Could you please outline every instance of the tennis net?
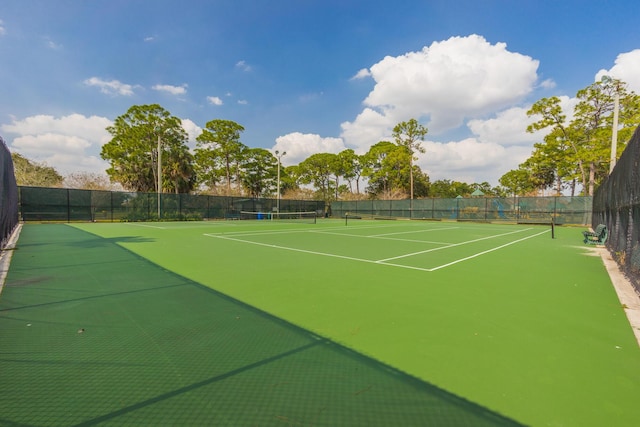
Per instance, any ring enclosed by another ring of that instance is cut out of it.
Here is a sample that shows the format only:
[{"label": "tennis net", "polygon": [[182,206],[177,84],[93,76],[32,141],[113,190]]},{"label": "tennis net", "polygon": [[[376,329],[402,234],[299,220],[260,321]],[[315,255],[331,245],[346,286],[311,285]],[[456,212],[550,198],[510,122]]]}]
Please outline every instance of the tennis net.
[{"label": "tennis net", "polygon": [[278,221],[282,222],[307,223],[316,224],[317,212],[260,212],[240,211],[240,220],[257,220]]}]

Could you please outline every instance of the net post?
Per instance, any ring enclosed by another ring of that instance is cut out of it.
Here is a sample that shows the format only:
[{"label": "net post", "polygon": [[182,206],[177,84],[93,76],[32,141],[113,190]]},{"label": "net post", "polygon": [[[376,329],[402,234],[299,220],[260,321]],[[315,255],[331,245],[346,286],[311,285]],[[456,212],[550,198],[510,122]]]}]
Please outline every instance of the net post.
[{"label": "net post", "polygon": [[551,220],[551,235],[552,239],[555,239],[555,225],[554,218],[552,215]]}]

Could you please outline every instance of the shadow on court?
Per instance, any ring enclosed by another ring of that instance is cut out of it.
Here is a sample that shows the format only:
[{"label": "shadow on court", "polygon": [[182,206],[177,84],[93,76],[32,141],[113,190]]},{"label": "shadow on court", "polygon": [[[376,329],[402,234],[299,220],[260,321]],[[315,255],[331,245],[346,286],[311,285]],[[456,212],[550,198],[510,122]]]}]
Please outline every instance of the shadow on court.
[{"label": "shadow on court", "polygon": [[110,242],[67,225],[25,225],[0,300],[0,424],[15,426],[165,425],[302,426],[516,426],[520,424],[360,354],[163,269]]}]

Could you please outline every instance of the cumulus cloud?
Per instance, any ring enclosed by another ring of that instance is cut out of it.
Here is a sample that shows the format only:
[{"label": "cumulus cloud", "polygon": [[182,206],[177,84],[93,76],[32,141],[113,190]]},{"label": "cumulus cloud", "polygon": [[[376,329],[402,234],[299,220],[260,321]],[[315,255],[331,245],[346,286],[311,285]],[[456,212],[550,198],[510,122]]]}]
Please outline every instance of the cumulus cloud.
[{"label": "cumulus cloud", "polygon": [[322,137],[316,134],[303,134],[298,132],[294,132],[277,138],[273,151],[286,152],[286,156],[282,157],[282,164],[287,165],[298,164],[310,156],[317,153],[338,153],[346,148],[342,138]]},{"label": "cumulus cloud", "polygon": [[430,175],[431,180],[447,179],[470,183],[474,182],[489,181],[493,186],[497,184],[499,177],[525,160],[531,153],[530,147],[518,146],[507,147],[493,142],[482,142],[475,138],[468,138],[463,140],[444,143],[426,140],[423,146],[427,152],[423,154],[419,154],[417,164]]},{"label": "cumulus cloud", "polygon": [[[359,70],[350,80],[371,78],[374,83],[373,88],[363,101],[363,109],[354,120],[341,123],[341,135],[346,145],[353,148],[360,154],[367,151],[370,146],[382,140],[391,140],[392,128],[399,122],[415,118],[429,129],[428,140],[422,145],[428,152],[418,155],[418,164],[435,179],[452,179],[469,182],[491,180],[494,186],[502,174],[515,167],[530,155],[533,143],[541,140],[543,136],[526,133],[526,128],[534,119],[526,116],[528,108],[522,105],[533,91],[539,88],[550,89],[556,84],[550,78],[539,83],[537,73],[539,62],[529,56],[508,50],[505,43],[490,43],[479,34],[465,37],[452,37],[443,41],[436,41],[418,51],[396,56],[388,56],[366,69]],[[461,140],[437,141],[437,137],[451,131],[460,136]]]},{"label": "cumulus cloud", "polygon": [[196,123],[189,119],[182,119],[181,121],[183,129],[187,132],[188,136],[188,146],[193,149],[196,144],[196,139],[202,132],[202,128],[197,125]]},{"label": "cumulus cloud", "polygon": [[207,100],[210,104],[218,106],[223,105],[223,103],[222,99],[216,96],[207,96]]},{"label": "cumulus cloud", "polygon": [[629,52],[619,54],[616,59],[613,67],[608,70],[600,70],[596,75],[594,81],[600,81],[602,77],[607,76],[622,80],[628,84],[628,88],[636,93],[640,93],[640,49],[636,49]]},{"label": "cumulus cloud", "polygon": [[6,35],[6,30],[4,26],[4,23],[1,19],[0,22],[0,36],[4,35],[5,33]]},{"label": "cumulus cloud", "polygon": [[58,118],[48,115],[38,115],[19,120],[14,119],[11,123],[0,126],[3,133],[16,135],[9,144],[11,149],[20,153],[31,160],[42,162],[54,167],[62,174],[81,171],[102,173],[109,166],[99,156],[102,145],[108,141],[111,137],[105,129],[113,123],[107,118],[95,116],[87,117],[80,114],[72,114]]},{"label": "cumulus cloud", "polygon": [[[494,185],[498,185],[498,179],[509,170],[514,169],[531,155],[534,143],[542,142],[547,131],[543,130],[532,133],[526,132],[526,128],[540,118],[527,116],[528,107],[513,107],[499,112],[487,119],[475,119],[468,121],[467,125],[473,136],[460,141],[438,142],[431,141],[425,142],[426,154],[420,154],[418,164],[430,173],[432,180],[441,179],[452,179],[469,183],[474,182],[487,181]],[[572,120],[573,111],[578,99],[560,95],[560,104],[567,117],[566,123]]]},{"label": "cumulus cloud", "polygon": [[133,86],[128,84],[123,83],[117,80],[112,80],[108,81],[97,77],[92,77],[85,80],[84,83],[85,85],[94,87],[98,87],[102,93],[112,95],[117,95],[130,96],[134,94],[133,90]]},{"label": "cumulus cloud", "polygon": [[[466,37],[453,37],[445,41],[435,42],[417,52],[411,52],[396,57],[388,56],[368,69],[376,85],[364,101],[365,109],[352,123],[343,123],[343,136],[349,145],[360,147],[369,146],[376,141],[358,139],[372,133],[358,128],[369,127],[368,120],[374,112],[389,125],[412,118],[428,118],[427,125],[431,134],[437,134],[458,127],[468,118],[482,116],[513,105],[521,101],[536,88],[538,61],[528,56],[508,51],[505,43],[490,44],[482,36],[473,35]],[[362,69],[356,76],[367,76]]]},{"label": "cumulus cloud", "polygon": [[500,112],[494,117],[486,120],[478,119],[470,120],[467,125],[474,135],[477,135],[478,141],[482,143],[487,143],[491,142],[507,146],[510,145],[530,145],[541,140],[546,132],[527,133],[526,128],[532,123],[537,120],[533,117],[528,117],[527,112],[528,108],[514,107]]},{"label": "cumulus cloud", "polygon": [[188,87],[187,83],[180,86],[166,85],[162,85],[158,84],[153,86],[152,89],[157,91],[166,92],[173,95],[184,95],[186,92],[186,88]]},{"label": "cumulus cloud", "polygon": [[94,141],[100,144],[107,142],[110,138],[106,128],[112,124],[111,120],[104,117],[94,116],[87,117],[81,114],[73,114],[57,118],[51,115],[41,115],[31,116],[21,120],[15,120],[10,124],[1,125],[1,129],[6,132],[22,135],[33,135],[45,133],[51,133],[69,136],[80,136],[89,140]]},{"label": "cumulus cloud", "polygon": [[349,145],[353,146],[360,155],[367,151],[370,146],[382,140],[389,139],[391,134],[390,130],[395,124],[389,116],[370,108],[365,108],[356,118],[354,122],[345,122],[341,124],[342,131],[341,135]]}]

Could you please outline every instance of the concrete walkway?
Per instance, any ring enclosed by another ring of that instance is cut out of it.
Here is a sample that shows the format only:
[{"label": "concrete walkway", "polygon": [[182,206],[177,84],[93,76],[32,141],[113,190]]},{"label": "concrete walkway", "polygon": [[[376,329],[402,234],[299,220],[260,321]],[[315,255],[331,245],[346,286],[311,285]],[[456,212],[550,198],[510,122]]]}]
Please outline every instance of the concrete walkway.
[{"label": "concrete walkway", "polygon": [[15,228],[10,238],[8,243],[4,249],[0,253],[0,293],[1,293],[7,276],[12,256],[19,237],[22,226],[22,224],[18,224]]},{"label": "concrete walkway", "polygon": [[612,257],[609,251],[604,247],[599,247],[595,249],[601,257],[608,272],[619,299],[623,307],[635,335],[637,341],[640,346],[640,297]]}]

